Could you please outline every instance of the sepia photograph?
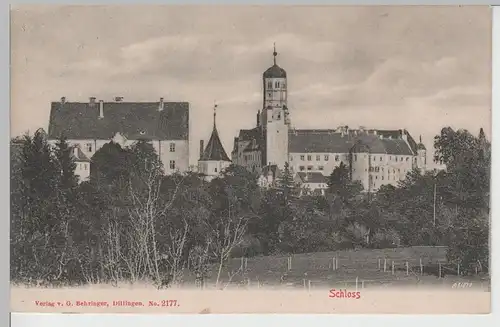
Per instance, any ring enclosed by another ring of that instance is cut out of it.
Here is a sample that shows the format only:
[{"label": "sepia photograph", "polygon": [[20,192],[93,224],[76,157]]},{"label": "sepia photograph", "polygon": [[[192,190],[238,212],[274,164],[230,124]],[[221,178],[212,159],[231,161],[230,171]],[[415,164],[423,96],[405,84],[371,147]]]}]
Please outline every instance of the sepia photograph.
[{"label": "sepia photograph", "polygon": [[11,97],[10,182],[10,278],[11,312],[203,314],[238,313],[424,313],[485,314],[491,311],[490,248],[491,103],[492,99],[492,14],[489,6],[404,6],[96,5],[18,5],[10,8]]}]

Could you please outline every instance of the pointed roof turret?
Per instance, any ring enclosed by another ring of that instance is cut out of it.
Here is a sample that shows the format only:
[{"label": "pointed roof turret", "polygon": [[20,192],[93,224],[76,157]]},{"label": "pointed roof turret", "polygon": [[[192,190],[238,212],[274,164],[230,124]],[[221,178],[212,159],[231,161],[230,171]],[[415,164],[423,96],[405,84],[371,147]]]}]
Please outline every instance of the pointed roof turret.
[{"label": "pointed roof turret", "polygon": [[199,160],[202,161],[231,161],[226,153],[220,140],[216,126],[216,112],[217,104],[214,104],[213,125],[213,130],[210,138],[204,151]]},{"label": "pointed roof turret", "polygon": [[420,134],[419,140],[419,144],[417,146],[417,150],[426,150],[426,148],[424,144],[422,142],[422,138]]}]

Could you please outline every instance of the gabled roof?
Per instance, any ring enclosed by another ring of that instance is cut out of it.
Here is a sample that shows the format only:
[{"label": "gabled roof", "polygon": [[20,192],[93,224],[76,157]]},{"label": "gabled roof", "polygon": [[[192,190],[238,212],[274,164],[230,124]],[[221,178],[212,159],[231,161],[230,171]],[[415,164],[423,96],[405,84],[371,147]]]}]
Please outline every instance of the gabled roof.
[{"label": "gabled roof", "polygon": [[267,176],[271,175],[273,179],[278,178],[281,176],[281,172],[277,165],[267,165],[262,168],[262,176],[268,177]]},{"label": "gabled roof", "polygon": [[78,162],[90,162],[90,159],[81,151],[80,147],[76,146],[73,149],[72,155],[75,161]]},{"label": "gabled roof", "polygon": [[199,160],[202,161],[231,161],[225,151],[221,142],[216,128],[214,123],[214,127],[211,136],[207,145],[202,155]]},{"label": "gabled roof", "polygon": [[63,135],[69,139],[96,139],[109,140],[118,132],[127,138],[135,140],[146,137],[155,140],[188,140],[189,130],[189,104],[185,102],[163,102],[163,111],[159,111],[160,102],[103,102],[103,117],[99,119],[100,103],[96,101],[93,105],[87,102],[51,102],[51,108],[48,134],[50,139],[56,139]]},{"label": "gabled roof", "polygon": [[289,133],[289,153],[348,153],[352,150],[356,152],[368,152],[376,154],[413,155],[412,149],[409,145],[411,137],[407,133],[408,143],[401,136],[402,131],[398,131],[399,134],[388,133],[384,135],[384,131],[368,131],[350,130],[344,133],[333,130],[291,130]]},{"label": "gabled roof", "polygon": [[327,179],[322,173],[318,172],[297,172],[297,175],[302,183],[326,183]]}]

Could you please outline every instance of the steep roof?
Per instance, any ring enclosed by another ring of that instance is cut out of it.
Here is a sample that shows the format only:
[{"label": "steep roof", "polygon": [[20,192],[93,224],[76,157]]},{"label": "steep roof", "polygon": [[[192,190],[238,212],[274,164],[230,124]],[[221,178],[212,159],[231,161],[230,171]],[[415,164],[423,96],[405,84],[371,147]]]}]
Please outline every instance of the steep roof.
[{"label": "steep roof", "polygon": [[359,152],[368,151],[372,153],[381,153],[399,155],[413,155],[413,151],[400,134],[396,135],[388,134],[387,138],[377,130],[371,133],[362,131],[351,130],[347,133],[343,133],[333,130],[291,130],[289,133],[289,151],[292,153],[305,153],[309,152],[328,153],[348,153],[352,150]]},{"label": "steep roof", "polygon": [[76,146],[75,145],[72,155],[75,161],[78,162],[90,162],[90,159],[81,151],[80,147]]},{"label": "steep roof", "polygon": [[286,78],[287,76],[286,71],[282,68],[280,67],[276,64],[275,64],[269,68],[264,72],[263,77],[264,78]]},{"label": "steep roof", "polygon": [[159,111],[160,102],[103,102],[103,118],[99,118],[100,103],[96,102],[92,105],[87,102],[52,102],[50,115],[49,130],[48,134],[50,139],[60,138],[61,133],[69,139],[99,139],[106,140],[110,139],[118,132],[130,139],[138,139],[147,136],[151,139],[160,140],[188,140],[189,130],[189,102],[163,102],[163,111]]},{"label": "steep roof", "polygon": [[203,153],[199,160],[202,161],[231,161],[225,151],[219,137],[215,124],[211,136]]},{"label": "steep roof", "polygon": [[267,176],[271,175],[273,179],[274,178],[277,178],[281,176],[281,172],[277,165],[267,165],[262,168],[262,174],[263,176]]},{"label": "steep roof", "polygon": [[326,183],[327,179],[322,173],[318,172],[297,172],[297,174],[300,179],[302,183]]}]

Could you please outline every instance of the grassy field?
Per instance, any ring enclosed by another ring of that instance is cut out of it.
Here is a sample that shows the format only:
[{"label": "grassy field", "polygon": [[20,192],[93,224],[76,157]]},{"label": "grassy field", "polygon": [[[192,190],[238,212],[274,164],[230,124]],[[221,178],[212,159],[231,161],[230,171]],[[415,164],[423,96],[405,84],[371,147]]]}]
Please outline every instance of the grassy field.
[{"label": "grassy field", "polygon": [[[420,259],[424,266],[441,263],[446,264],[446,247],[412,247],[410,248],[380,249],[366,249],[343,251],[300,254],[291,255],[291,269],[288,271],[288,256],[277,256],[255,257],[246,259],[246,270],[245,266],[245,260],[240,258],[233,258],[227,266],[223,268],[221,275],[221,284],[227,285],[228,288],[252,288],[263,287],[268,288],[279,287],[300,288],[309,287],[309,280],[312,288],[337,287],[355,287],[356,277],[358,281],[358,286],[367,288],[392,286],[401,287],[406,286],[452,284],[457,281],[468,281],[472,279],[449,275],[439,279],[435,276],[420,273]],[[218,267],[214,266],[207,284],[214,284]],[[186,275],[184,279],[187,284],[192,283],[192,276]],[[333,258],[337,258],[337,269],[333,269]],[[383,270],[384,258],[386,262],[386,271]],[[394,261],[394,275],[391,269]],[[474,277],[478,282],[481,281],[479,277]],[[409,267],[407,276],[406,262]]]}]

